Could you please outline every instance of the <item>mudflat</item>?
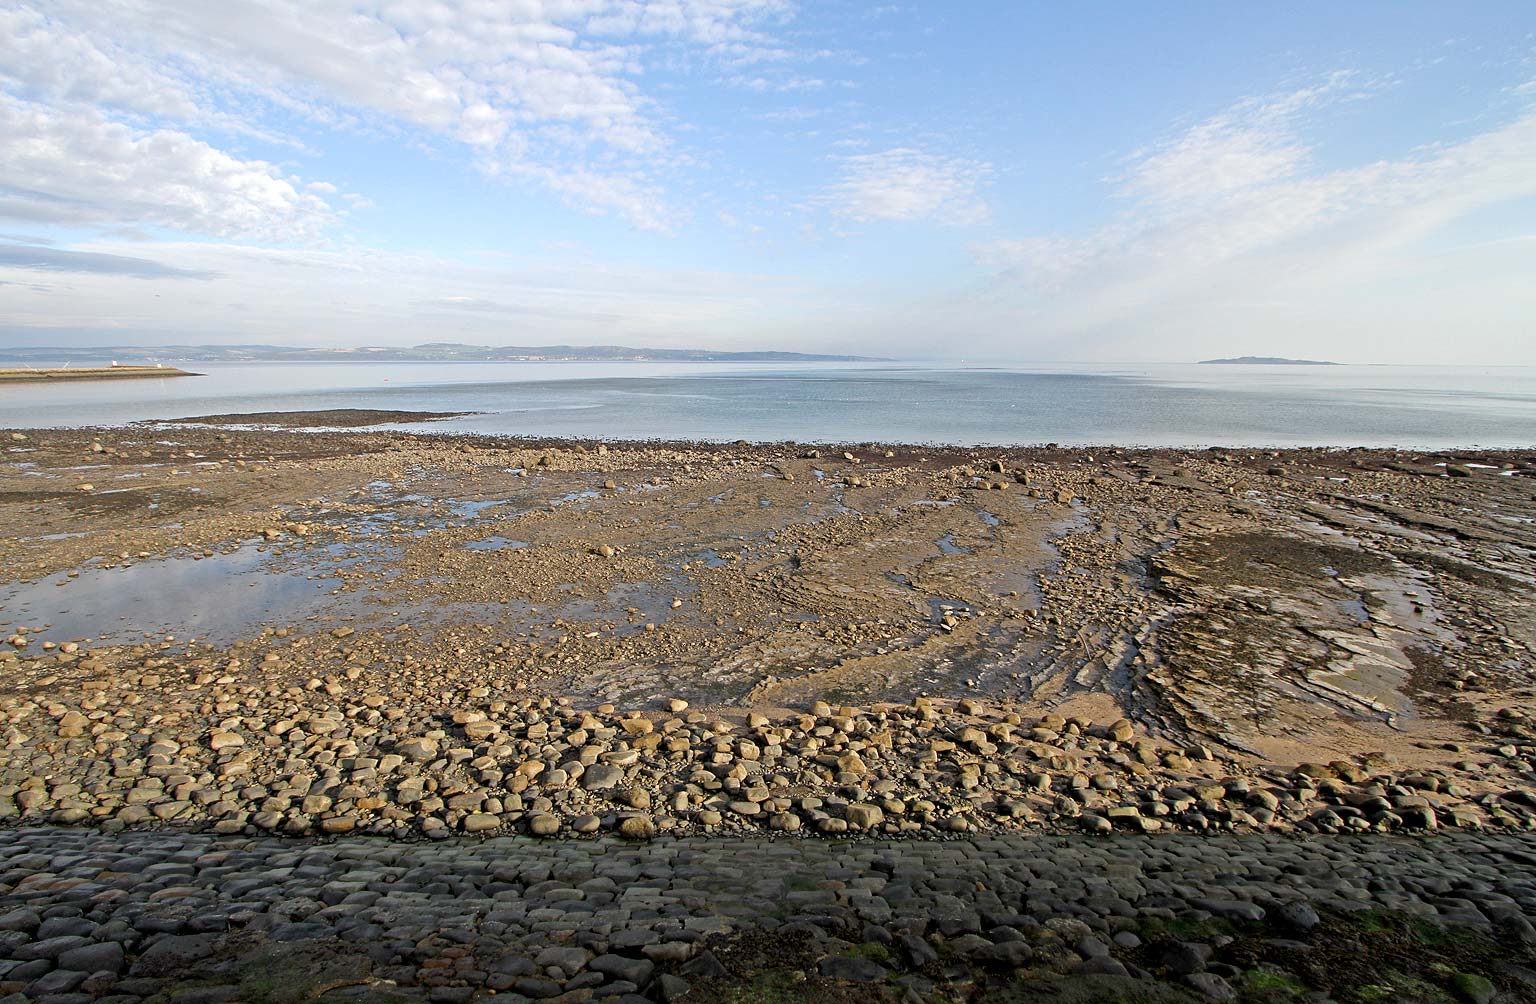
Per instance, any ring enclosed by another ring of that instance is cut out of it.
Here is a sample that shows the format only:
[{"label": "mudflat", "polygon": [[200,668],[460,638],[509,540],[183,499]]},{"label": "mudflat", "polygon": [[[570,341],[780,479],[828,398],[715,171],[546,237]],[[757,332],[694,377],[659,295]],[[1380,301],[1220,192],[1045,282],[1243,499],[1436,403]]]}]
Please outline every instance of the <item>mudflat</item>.
[{"label": "mudflat", "polygon": [[329,410],[221,414],[189,417],[172,420],[168,423],[147,423],[222,426],[243,426],[312,429],[362,428],[387,424],[410,423],[460,417],[470,414],[466,412],[438,412],[368,409],[329,409]]},{"label": "mudflat", "polygon": [[39,382],[181,377],[202,375],[170,367],[148,366],[120,366],[112,367],[14,368],[0,369],[0,382]]},{"label": "mudflat", "polygon": [[1368,831],[1534,825],[1531,779],[1536,466],[1530,453],[1409,454],[1375,450],[961,450],[874,446],[603,444],[383,434],[131,429],[5,432],[0,507],[10,580],[0,588],[7,743],[0,766],[0,819],[296,833],[617,832],[626,834],[788,831],[914,835],[1019,829]]}]

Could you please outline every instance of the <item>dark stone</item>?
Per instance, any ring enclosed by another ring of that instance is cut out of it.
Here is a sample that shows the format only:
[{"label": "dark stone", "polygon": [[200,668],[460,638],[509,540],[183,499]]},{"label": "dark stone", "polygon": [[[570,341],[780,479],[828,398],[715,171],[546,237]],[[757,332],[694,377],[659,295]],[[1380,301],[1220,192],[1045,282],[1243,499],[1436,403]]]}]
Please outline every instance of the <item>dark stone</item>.
[{"label": "dark stone", "polygon": [[517,980],[513,987],[516,992],[530,998],[539,999],[545,999],[554,997],[562,993],[562,988],[559,984],[549,980],[533,977],[525,977]]},{"label": "dark stone", "polygon": [[1262,921],[1266,915],[1265,910],[1256,904],[1240,900],[1220,900],[1201,897],[1192,900],[1192,906],[1204,910],[1218,917],[1229,919],[1255,922]]},{"label": "dark stone", "polygon": [[1290,901],[1276,908],[1275,913],[1276,919],[1285,927],[1298,931],[1309,931],[1317,926],[1320,922],[1320,918],[1317,912],[1307,903],[1299,901]]},{"label": "dark stone", "polygon": [[55,960],[66,951],[87,945],[89,941],[82,937],[71,935],[64,935],[23,945],[14,952],[15,958],[22,961],[39,960]]},{"label": "dark stone", "polygon": [[705,950],[681,966],[680,971],[683,976],[697,979],[710,980],[727,979],[730,974],[711,951]]},{"label": "dark stone", "polygon": [[1233,988],[1220,976],[1210,973],[1195,973],[1184,977],[1184,982],[1196,990],[1209,1000],[1224,1002],[1235,1000],[1237,995]]},{"label": "dark stone", "polygon": [[937,960],[937,953],[927,940],[910,933],[903,933],[896,938],[896,943],[902,954],[907,960],[911,967],[919,969]]},{"label": "dark stone", "polygon": [[63,969],[57,969],[33,980],[26,988],[25,993],[31,997],[40,997],[51,994],[69,993],[79,987],[88,977],[88,973]]},{"label": "dark stone", "polygon": [[1096,957],[1084,960],[1075,970],[1079,975],[1103,975],[1124,977],[1129,975],[1125,966],[1117,960],[1107,957]]},{"label": "dark stone", "polygon": [[514,976],[520,976],[532,974],[535,970],[535,965],[531,960],[525,957],[516,955],[507,955],[495,961],[490,967],[490,972]]},{"label": "dark stone", "polygon": [[883,982],[887,974],[886,969],[870,959],[845,956],[829,956],[819,960],[818,970],[821,975],[828,978],[854,982],[866,983]]},{"label": "dark stone", "polygon": [[156,941],[143,951],[133,964],[130,971],[133,976],[166,976],[175,975],[187,969],[195,963],[207,958],[214,953],[217,936],[210,934],[192,935],[167,935]]},{"label": "dark stone", "polygon": [[687,998],[691,990],[691,985],[683,978],[669,974],[664,974],[657,979],[659,996],[663,1004],[674,1004]]},{"label": "dark stone", "polygon": [[1033,959],[1034,954],[1030,946],[1020,941],[1008,941],[989,945],[975,953],[972,957],[980,962],[1004,968],[1021,968],[1028,965]]},{"label": "dark stone", "polygon": [[1149,958],[1153,965],[1162,969],[1173,976],[1183,976],[1203,971],[1214,954],[1213,948],[1207,944],[1195,942],[1168,941],[1157,944],[1148,952]]},{"label": "dark stone", "polygon": [[588,961],[588,969],[601,973],[613,980],[622,980],[632,983],[638,988],[644,987],[650,980],[656,965],[648,959],[637,959],[611,954],[605,954]]},{"label": "dark stone", "polygon": [[324,923],[314,922],[286,922],[274,926],[268,935],[269,940],[277,942],[288,942],[331,938],[335,936],[334,930]]},{"label": "dark stone", "polygon": [[108,941],[89,944],[62,953],[59,958],[59,965],[64,968],[88,973],[109,972],[116,974],[121,971],[124,965],[124,951],[120,944]]},{"label": "dark stone", "polygon": [[96,923],[82,917],[51,917],[42,922],[35,935],[39,939],[46,939],[59,936],[70,935],[88,937],[96,930]]}]

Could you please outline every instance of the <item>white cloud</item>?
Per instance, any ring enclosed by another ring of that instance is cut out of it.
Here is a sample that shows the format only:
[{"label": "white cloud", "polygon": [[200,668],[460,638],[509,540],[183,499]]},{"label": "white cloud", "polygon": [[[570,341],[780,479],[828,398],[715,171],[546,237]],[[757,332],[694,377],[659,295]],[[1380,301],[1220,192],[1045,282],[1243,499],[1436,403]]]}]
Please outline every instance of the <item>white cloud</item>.
[{"label": "white cloud", "polygon": [[1295,134],[1302,114],[1322,103],[1340,98],[1354,76],[1340,71],[1318,85],[1263,99],[1249,99],[1205,120],[1150,149],[1131,155],[1132,168],[1125,182],[1126,192],[1154,203],[1172,203],[1210,200],[1295,175],[1307,162],[1310,150]]},{"label": "white cloud", "polygon": [[318,195],[300,192],[269,163],[235,158],[184,133],[167,129],[143,131],[107,119],[93,109],[76,107],[66,112],[0,95],[0,190],[0,218],[67,224],[148,225],[225,237],[251,237],[281,241],[312,237],[336,218],[330,206]]},{"label": "white cloud", "polygon": [[[1384,353],[1400,353],[1409,342],[1426,352],[1434,342],[1422,328],[1461,312],[1468,323],[1477,319],[1486,334],[1525,327],[1517,316],[1532,305],[1531,250],[1506,246],[1504,255],[1489,255],[1481,244],[1444,243],[1446,228],[1488,209],[1536,196],[1536,110],[1457,143],[1428,146],[1404,157],[1321,171],[1305,138],[1307,110],[1320,107],[1324,90],[1312,88],[1261,102],[1246,102],[1134,157],[1122,190],[1132,200],[1121,215],[1095,231],[992,240],[973,249],[977,262],[1000,273],[973,302],[986,305],[983,326],[1029,331],[1065,355],[1125,352],[1128,345],[1230,348],[1237,336],[1246,350],[1270,354],[1337,354],[1339,339],[1364,347],[1376,336]],[[1468,299],[1462,274],[1471,260],[1479,262],[1478,299]]]},{"label": "white cloud", "polygon": [[991,174],[991,165],[978,161],[938,155],[908,146],[871,153],[838,157],[842,172],[841,178],[822,199],[836,214],[862,222],[935,220],[946,223],[967,224],[980,222],[988,216],[988,209],[978,190]]},{"label": "white cloud", "polygon": [[641,228],[664,229],[675,216],[647,175],[675,160],[663,113],[638,84],[652,62],[733,67],[795,58],[766,32],[793,12],[784,0],[398,0],[362,7],[344,0],[273,0],[260,4],[209,4],[200,0],[138,0],[132,4],[85,0],[53,0],[45,7],[17,3],[0,12],[0,86],[14,95],[59,109],[81,106],[138,126],[193,126],[270,135],[269,123],[293,115],[330,128],[406,129],[463,144],[490,174],[536,180],[580,207],[620,214]]}]

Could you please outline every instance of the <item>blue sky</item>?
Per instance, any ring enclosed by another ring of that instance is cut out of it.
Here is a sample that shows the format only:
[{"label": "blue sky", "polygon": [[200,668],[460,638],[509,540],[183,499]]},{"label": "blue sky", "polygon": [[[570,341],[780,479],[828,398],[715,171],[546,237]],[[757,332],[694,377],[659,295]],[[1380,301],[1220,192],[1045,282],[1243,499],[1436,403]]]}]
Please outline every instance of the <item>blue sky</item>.
[{"label": "blue sky", "polygon": [[782,0],[400,0],[373,4],[167,0],[0,1],[0,344],[556,342],[854,351],[936,358],[1145,361],[1252,352],[1382,362],[1536,363],[1536,14],[1527,3],[1181,4],[797,4]]}]

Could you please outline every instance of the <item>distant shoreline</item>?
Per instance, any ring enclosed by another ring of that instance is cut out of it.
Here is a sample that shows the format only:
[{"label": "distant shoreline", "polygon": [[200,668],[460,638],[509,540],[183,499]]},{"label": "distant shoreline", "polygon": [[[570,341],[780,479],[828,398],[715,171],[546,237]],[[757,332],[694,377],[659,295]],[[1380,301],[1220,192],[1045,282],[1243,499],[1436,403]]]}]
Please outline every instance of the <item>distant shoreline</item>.
[{"label": "distant shoreline", "polygon": [[15,383],[71,382],[97,380],[159,378],[198,376],[204,375],[172,367],[154,366],[118,366],[120,367],[62,368],[16,368],[0,369],[0,383]]},{"label": "distant shoreline", "polygon": [[427,343],[409,347],[312,348],[277,345],[231,345],[94,346],[73,348],[21,346],[0,350],[0,361],[56,364],[111,359],[130,360],[137,364],[160,362],[343,362],[366,361],[399,363],[408,362],[675,362],[890,362],[883,358],[841,354],[823,354],[770,350],[727,351],[707,349],[668,349],[609,345],[597,346],[550,345],[534,346],[490,346],[453,343]]},{"label": "distant shoreline", "polygon": [[1199,361],[1199,365],[1294,365],[1317,366],[1338,366],[1343,364],[1330,361],[1276,357],[1243,356],[1239,357],[1208,359]]}]

